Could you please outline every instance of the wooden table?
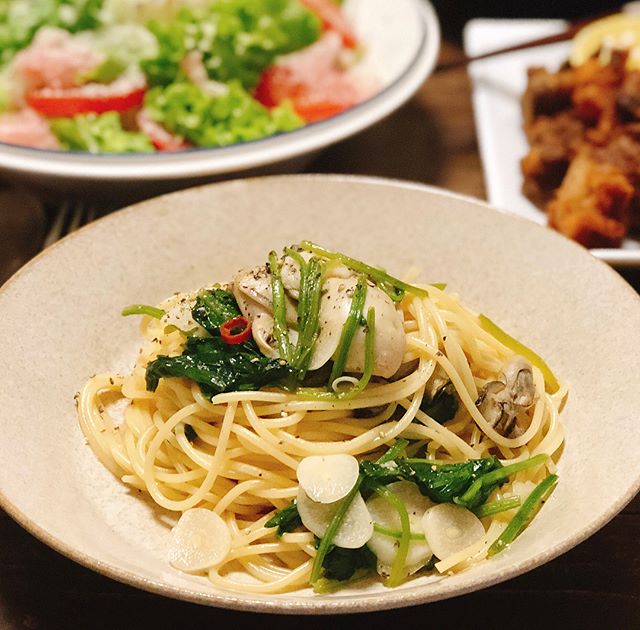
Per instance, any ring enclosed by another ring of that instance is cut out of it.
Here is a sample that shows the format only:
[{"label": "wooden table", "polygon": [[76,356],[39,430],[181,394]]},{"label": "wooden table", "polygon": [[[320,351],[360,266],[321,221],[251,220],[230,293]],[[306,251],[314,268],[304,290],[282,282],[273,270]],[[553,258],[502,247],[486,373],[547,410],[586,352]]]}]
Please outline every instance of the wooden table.
[{"label": "wooden table", "polygon": [[[365,615],[307,619],[247,614],[207,608],[158,597],[101,577],[57,554],[23,531],[5,514],[0,511],[0,630],[44,630],[64,628],[108,629],[217,628],[294,628],[303,623],[307,630],[385,625],[401,628],[475,627],[528,628],[640,628],[640,496],[636,498],[624,511],[592,538],[553,562],[501,585],[463,597],[414,608]],[[470,101],[470,86],[464,69],[432,77],[409,104],[378,126],[329,149],[308,169],[312,172],[356,173],[419,181],[484,198],[484,188]],[[460,54],[456,46],[444,45],[443,56],[448,59]],[[639,290],[640,279],[634,272],[625,275]]]}]

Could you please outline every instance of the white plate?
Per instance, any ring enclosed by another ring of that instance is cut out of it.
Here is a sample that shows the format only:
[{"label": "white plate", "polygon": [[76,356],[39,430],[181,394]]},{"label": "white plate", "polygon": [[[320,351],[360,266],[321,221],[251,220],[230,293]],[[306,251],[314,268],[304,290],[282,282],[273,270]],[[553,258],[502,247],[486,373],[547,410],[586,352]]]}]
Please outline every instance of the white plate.
[{"label": "white plate", "polygon": [[[632,498],[640,485],[640,424],[637,420],[640,398],[637,377],[640,372],[640,298],[615,272],[572,242],[534,223],[496,212],[480,202],[423,186],[363,178],[304,176],[237,181],[186,191],[152,200],[97,221],[53,246],[24,268],[0,290],[0,318],[3,332],[0,359],[0,505],[29,531],[65,555],[105,575],[163,595],[211,605],[247,610],[312,614],[368,611],[418,604],[473,591],[521,574],[567,551],[605,524]],[[269,251],[308,238],[401,274],[412,267],[423,270],[422,281],[446,281],[472,308],[486,313],[543,355],[553,369],[568,381],[571,390],[563,414],[567,437],[559,464],[560,486],[531,525],[506,552],[465,572],[433,582],[423,576],[392,590],[376,582],[317,597],[307,590],[279,596],[239,594],[216,590],[207,580],[173,570],[166,559],[167,515],[128,490],[97,461],[79,429],[73,397],[88,377],[99,371],[129,372],[140,344],[137,324],[119,315],[122,305],[139,302],[154,303],[175,292],[227,279],[236,269],[262,260]]]},{"label": "white plate", "polygon": [[[568,58],[570,43],[564,42],[505,54],[471,64],[469,71],[473,84],[473,105],[489,203],[499,208],[514,213],[546,226],[546,214],[530,202],[521,192],[523,178],[520,169],[520,160],[528,151],[528,143],[523,130],[520,100],[527,84],[527,67],[542,66],[555,70]],[[558,20],[503,20],[475,19],[467,24],[464,34],[465,52],[471,56],[563,31],[567,24]],[[640,242],[628,237],[621,248],[592,249],[591,253],[610,264],[620,266],[640,266]]]},{"label": "white plate", "polygon": [[219,148],[201,148],[175,153],[144,155],[91,155],[86,153],[41,150],[0,144],[0,170],[13,177],[17,176],[47,185],[92,185],[115,182],[136,182],[136,186],[145,182],[187,182],[200,178],[243,173],[297,160],[367,128],[391,113],[412,96],[433,69],[440,45],[440,33],[437,18],[431,4],[422,0],[349,0],[344,7],[366,47],[364,63],[382,83],[380,91],[368,100],[332,118],[309,125],[301,129],[260,140]]}]

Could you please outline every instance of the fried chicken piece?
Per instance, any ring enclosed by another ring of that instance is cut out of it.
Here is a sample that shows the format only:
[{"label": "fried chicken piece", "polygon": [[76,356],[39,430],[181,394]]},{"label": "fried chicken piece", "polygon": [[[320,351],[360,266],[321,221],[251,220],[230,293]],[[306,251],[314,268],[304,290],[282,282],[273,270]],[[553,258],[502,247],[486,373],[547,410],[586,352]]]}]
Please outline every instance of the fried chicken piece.
[{"label": "fried chicken piece", "polygon": [[553,117],[547,116],[540,116],[528,127],[527,133],[531,147],[530,152],[521,160],[521,167],[524,177],[523,192],[533,203],[543,208],[555,189],[561,184],[571,160],[578,150],[583,134],[583,124],[568,112],[562,112]]},{"label": "fried chicken piece", "polygon": [[616,103],[619,116],[626,121],[640,121],[640,72],[634,71],[628,73],[616,97]]},{"label": "fried chicken piece", "polygon": [[595,148],[592,152],[593,157],[597,162],[610,164],[618,168],[623,173],[634,188],[634,195],[630,205],[631,217],[631,223],[635,226],[640,225],[640,123],[631,123],[617,128],[611,141],[606,146]]},{"label": "fried chicken piece", "polygon": [[590,148],[584,147],[573,160],[559,189],[547,208],[549,224],[570,238],[589,248],[619,246],[627,232],[630,222],[630,208],[635,188],[619,167],[609,163],[599,162],[590,155]]},{"label": "fried chicken piece", "polygon": [[525,124],[525,130],[538,116],[552,116],[559,112],[570,108],[572,104],[571,96],[575,85],[575,76],[573,70],[562,70],[558,72],[551,72],[541,67],[528,68],[528,81],[526,90],[522,97],[522,106]]},{"label": "fried chicken piece", "polygon": [[625,80],[627,54],[619,51],[612,54],[609,64],[603,65],[595,58],[589,60],[575,70],[576,85],[572,95],[573,109],[574,114],[584,122],[586,127],[585,139],[593,144],[600,145],[606,144],[609,140],[618,123],[616,97]]},{"label": "fried chicken piece", "polygon": [[555,73],[539,68],[530,68],[528,86],[522,100],[525,132],[530,144],[530,152],[521,160],[521,169],[524,176],[523,193],[539,207],[546,207],[550,226],[588,247],[607,247],[620,245],[631,225],[640,227],[640,72],[627,69],[628,51],[604,50],[575,69],[565,65]]}]

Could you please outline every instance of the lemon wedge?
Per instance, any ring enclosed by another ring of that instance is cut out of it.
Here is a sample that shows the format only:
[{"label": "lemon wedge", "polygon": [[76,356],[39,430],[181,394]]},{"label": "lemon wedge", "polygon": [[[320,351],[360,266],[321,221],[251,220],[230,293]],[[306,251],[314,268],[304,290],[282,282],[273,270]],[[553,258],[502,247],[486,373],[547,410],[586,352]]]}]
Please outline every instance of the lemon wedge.
[{"label": "lemon wedge", "polygon": [[602,61],[606,63],[610,57],[612,50],[619,49],[629,50],[628,69],[640,69],[640,16],[632,14],[616,14],[596,21],[582,28],[573,39],[569,62],[575,67],[582,65],[590,58],[600,52]]}]

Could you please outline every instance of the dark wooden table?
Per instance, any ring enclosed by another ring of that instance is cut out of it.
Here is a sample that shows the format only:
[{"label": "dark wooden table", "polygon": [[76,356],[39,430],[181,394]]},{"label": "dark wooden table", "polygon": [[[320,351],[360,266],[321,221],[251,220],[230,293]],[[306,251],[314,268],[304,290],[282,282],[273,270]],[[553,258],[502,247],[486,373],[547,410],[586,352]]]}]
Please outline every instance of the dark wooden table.
[{"label": "dark wooden table", "polygon": [[[298,628],[302,623],[307,630],[344,627],[449,628],[581,628],[640,629],[640,496],[636,498],[623,512],[593,537],[565,555],[525,575],[489,589],[455,599],[407,609],[363,615],[326,618],[302,618],[247,614],[202,607],[155,596],[106,579],[57,554],[35,539],[0,511],[0,630],[43,630],[69,628],[103,629],[222,628]],[[470,101],[470,86],[464,69],[433,76],[409,104],[381,124],[326,151],[308,170],[312,172],[356,173],[419,181],[483,198],[484,188]],[[445,44],[442,57],[450,59],[461,53],[455,46]],[[636,289],[640,289],[640,278],[636,272],[623,273]]]}]

